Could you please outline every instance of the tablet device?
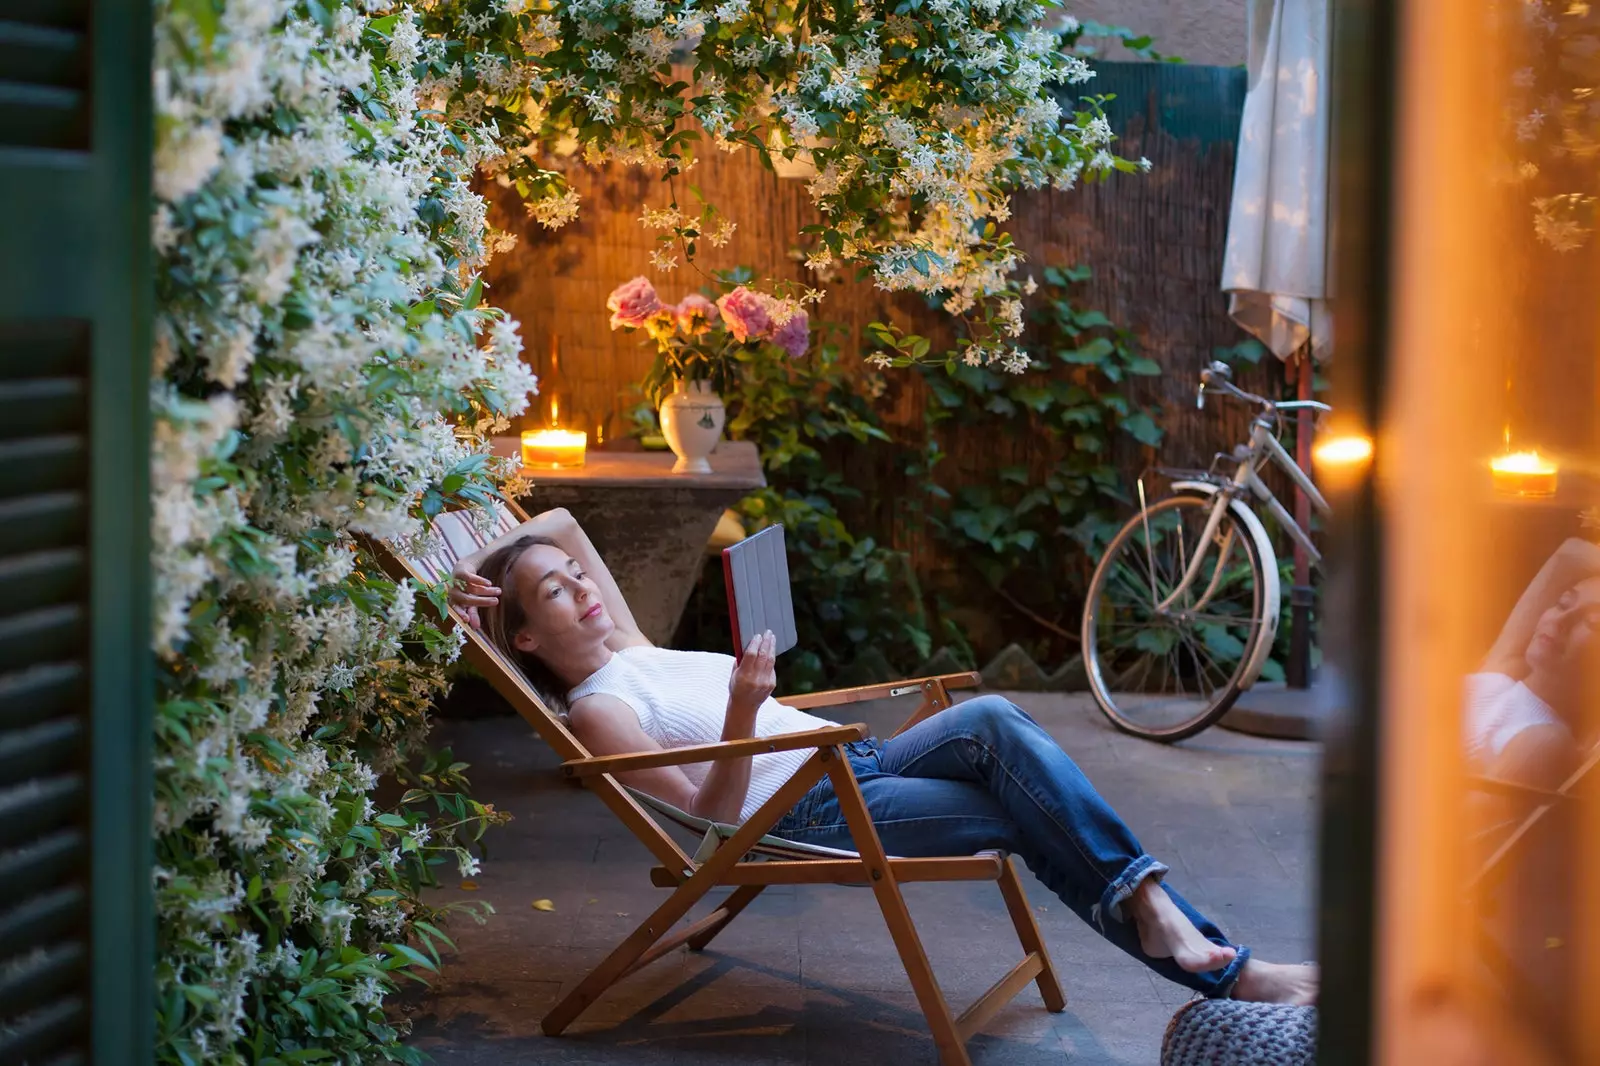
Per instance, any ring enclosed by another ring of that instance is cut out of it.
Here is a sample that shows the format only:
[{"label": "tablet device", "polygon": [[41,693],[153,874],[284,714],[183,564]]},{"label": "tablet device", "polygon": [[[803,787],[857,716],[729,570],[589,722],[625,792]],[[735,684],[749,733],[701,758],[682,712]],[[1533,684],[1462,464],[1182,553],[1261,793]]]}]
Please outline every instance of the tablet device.
[{"label": "tablet device", "polygon": [[781,524],[768,527],[723,550],[722,555],[736,660],[755,636],[769,629],[776,637],[775,652],[780,654],[794,647],[797,639],[783,528]]}]

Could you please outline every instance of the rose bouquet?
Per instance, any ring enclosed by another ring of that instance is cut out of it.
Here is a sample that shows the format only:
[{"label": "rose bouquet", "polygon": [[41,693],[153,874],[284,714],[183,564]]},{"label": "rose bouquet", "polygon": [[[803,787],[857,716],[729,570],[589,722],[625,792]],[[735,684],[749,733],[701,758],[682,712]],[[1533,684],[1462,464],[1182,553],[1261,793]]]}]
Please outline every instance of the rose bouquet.
[{"label": "rose bouquet", "polygon": [[740,353],[753,351],[770,343],[796,358],[806,353],[810,339],[809,318],[797,300],[776,297],[739,285],[714,301],[699,293],[691,293],[676,304],[663,304],[649,280],[641,276],[620,285],[607,299],[612,329],[645,330],[657,346],[657,357],[643,385],[646,393],[655,405],[682,384],[705,380],[710,391],[722,394],[735,371]]}]

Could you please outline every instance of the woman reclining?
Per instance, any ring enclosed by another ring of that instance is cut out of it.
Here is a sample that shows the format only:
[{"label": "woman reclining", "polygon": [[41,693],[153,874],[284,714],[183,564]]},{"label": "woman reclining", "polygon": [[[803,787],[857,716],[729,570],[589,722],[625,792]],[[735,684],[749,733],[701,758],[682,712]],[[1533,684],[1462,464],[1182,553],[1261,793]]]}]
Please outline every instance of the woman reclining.
[{"label": "woman reclining", "polygon": [[[1253,958],[1165,883],[1169,868],[1152,857],[1053,739],[1020,708],[991,694],[944,709],[887,742],[873,738],[848,745],[847,753],[883,845],[890,854],[910,857],[967,854],[993,848],[1017,854],[1049,889],[1108,940],[1165,977],[1209,996],[1306,1005],[1316,999],[1317,977],[1314,966],[1271,964]],[[589,750],[602,756],[810,730],[833,724],[775,701],[772,635],[755,638],[737,664],[731,655],[656,648],[642,635],[614,580],[584,532],[565,510],[543,513],[458,562],[452,600],[543,691],[565,694],[572,730]],[[807,749],[620,774],[624,784],[704,818],[735,823],[755,812],[811,755]],[[773,828],[773,834],[799,842],[854,850],[831,780],[824,778]]]}]

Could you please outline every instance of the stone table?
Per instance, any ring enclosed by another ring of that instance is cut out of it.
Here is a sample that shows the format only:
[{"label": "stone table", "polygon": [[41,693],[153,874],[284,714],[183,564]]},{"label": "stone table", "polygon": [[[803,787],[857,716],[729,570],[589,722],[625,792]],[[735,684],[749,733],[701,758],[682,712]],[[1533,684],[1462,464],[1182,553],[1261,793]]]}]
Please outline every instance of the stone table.
[{"label": "stone table", "polygon": [[[669,451],[590,451],[582,468],[527,471],[535,486],[519,503],[532,514],[555,507],[567,507],[587,532],[616,579],[646,637],[657,644],[668,645],[703,566],[706,545],[724,509],[766,484],[754,443],[723,440],[710,457],[712,472],[700,475],[671,473],[674,457]],[[496,454],[518,455],[518,437],[497,437],[493,443]]]}]

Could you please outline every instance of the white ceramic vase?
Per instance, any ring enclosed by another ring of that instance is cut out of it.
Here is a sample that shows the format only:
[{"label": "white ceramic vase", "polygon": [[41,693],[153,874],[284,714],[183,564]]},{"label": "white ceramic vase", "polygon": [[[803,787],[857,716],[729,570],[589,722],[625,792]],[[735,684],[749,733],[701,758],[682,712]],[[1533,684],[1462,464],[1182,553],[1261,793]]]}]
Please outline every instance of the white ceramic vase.
[{"label": "white ceramic vase", "polygon": [[673,473],[702,474],[711,472],[709,456],[721,438],[726,416],[724,403],[704,379],[688,382],[678,381],[674,391],[661,402],[658,414],[663,435],[677,459]]}]

